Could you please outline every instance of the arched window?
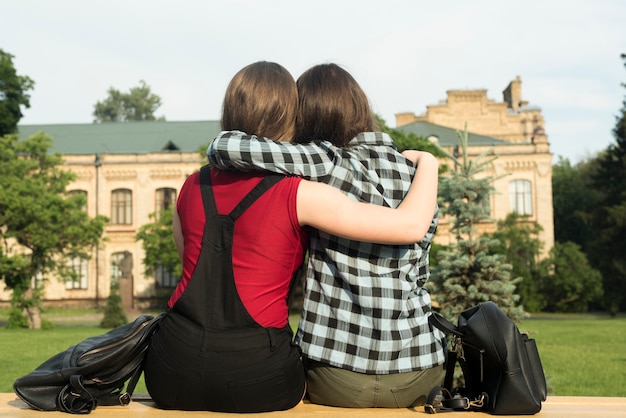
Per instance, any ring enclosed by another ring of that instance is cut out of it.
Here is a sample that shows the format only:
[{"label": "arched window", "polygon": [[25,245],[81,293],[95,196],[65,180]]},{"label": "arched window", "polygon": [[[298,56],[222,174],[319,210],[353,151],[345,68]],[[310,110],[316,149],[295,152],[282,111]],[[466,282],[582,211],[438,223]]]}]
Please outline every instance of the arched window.
[{"label": "arched window", "polygon": [[521,215],[533,215],[532,204],[532,199],[531,182],[527,180],[514,180],[509,183],[509,190],[510,208],[511,212],[515,212]]},{"label": "arched window", "polygon": [[132,224],[132,191],[127,189],[117,189],[112,191],[111,198],[111,223],[119,225],[128,225]]}]

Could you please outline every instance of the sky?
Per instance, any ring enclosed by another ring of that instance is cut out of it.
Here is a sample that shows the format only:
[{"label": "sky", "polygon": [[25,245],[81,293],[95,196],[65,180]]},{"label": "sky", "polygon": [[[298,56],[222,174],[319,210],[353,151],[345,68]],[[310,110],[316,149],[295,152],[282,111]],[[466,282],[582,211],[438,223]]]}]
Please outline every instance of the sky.
[{"label": "sky", "polygon": [[296,78],[312,65],[333,62],[348,70],[365,90],[374,110],[393,128],[396,112],[426,113],[427,106],[445,100],[447,89],[486,89],[488,98],[501,103],[503,90],[518,75],[522,81],[522,99],[541,108],[554,162],[561,156],[575,163],[591,157],[615,142],[612,132],[626,94],[626,68],[620,54],[626,53],[626,0],[472,0],[378,0],[306,0],[106,0],[0,0],[0,49],[14,56],[13,62],[18,74],[29,76],[36,84],[20,124],[49,124],[92,123],[95,103],[105,100],[111,87],[126,93],[143,79],[163,103],[156,113],[170,121],[220,120],[222,98],[230,78],[243,66],[262,59],[282,64]]}]

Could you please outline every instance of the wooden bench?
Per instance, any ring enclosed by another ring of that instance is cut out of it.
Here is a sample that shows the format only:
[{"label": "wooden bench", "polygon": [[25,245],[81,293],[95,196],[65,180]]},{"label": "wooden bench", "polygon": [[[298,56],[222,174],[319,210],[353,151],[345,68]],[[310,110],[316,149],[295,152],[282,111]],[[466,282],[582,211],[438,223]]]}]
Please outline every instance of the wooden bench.
[{"label": "wooden bench", "polygon": [[[320,417],[379,418],[414,417],[418,415],[427,416],[422,407],[411,409],[384,409],[380,408],[362,409],[333,408],[302,402],[294,408],[290,410],[256,414],[241,414],[189,411],[170,411],[158,409],[150,399],[138,397],[128,406],[102,406],[93,411],[90,415],[96,418],[113,417],[173,417],[197,415],[203,415],[209,417],[228,417],[245,416],[249,418],[257,416],[265,418],[282,417],[289,418]],[[542,411],[534,416],[542,418],[583,418],[596,417],[601,418],[626,417],[626,397],[584,397],[550,396],[543,405]],[[7,418],[41,418],[68,417],[70,414],[59,412],[42,412],[31,409],[13,393],[0,393],[0,417]],[[454,418],[472,417],[476,418],[487,415],[474,412],[451,412],[443,413],[443,417]]]}]

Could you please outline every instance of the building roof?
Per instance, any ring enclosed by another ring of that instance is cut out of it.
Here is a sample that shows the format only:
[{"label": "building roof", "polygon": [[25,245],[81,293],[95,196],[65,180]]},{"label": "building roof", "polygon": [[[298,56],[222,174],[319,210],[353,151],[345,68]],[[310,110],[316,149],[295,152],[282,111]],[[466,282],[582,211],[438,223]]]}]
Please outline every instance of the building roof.
[{"label": "building roof", "polygon": [[38,132],[42,131],[53,138],[53,150],[65,155],[98,154],[140,154],[162,152],[195,152],[203,146],[207,145],[221,130],[219,121],[186,121],[182,122],[162,121],[139,122],[76,124],[26,125],[19,125],[18,129],[21,139],[26,138]]},{"label": "building roof", "polygon": [[[219,121],[145,121],[139,122],[76,124],[27,125],[18,126],[20,137],[25,138],[42,131],[53,138],[52,150],[65,155],[108,154],[139,154],[165,152],[195,152],[210,142],[221,130]],[[458,146],[457,130],[426,122],[418,121],[397,128],[399,130],[425,138],[437,137],[437,143],[441,146]],[[473,146],[510,145],[509,142],[491,137],[469,133],[468,145]]]},{"label": "building roof", "polygon": [[[411,133],[427,139],[436,136],[438,145],[445,147],[459,145],[456,129],[446,127],[423,121],[417,121],[395,128],[406,133]],[[468,132],[468,146],[475,146],[511,145],[511,143],[500,139]]]}]

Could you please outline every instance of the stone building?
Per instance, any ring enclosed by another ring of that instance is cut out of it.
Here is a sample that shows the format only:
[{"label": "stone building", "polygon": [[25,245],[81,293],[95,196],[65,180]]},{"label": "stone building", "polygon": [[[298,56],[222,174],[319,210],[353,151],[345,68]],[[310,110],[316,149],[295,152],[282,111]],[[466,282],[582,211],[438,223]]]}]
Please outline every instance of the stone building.
[{"label": "stone building", "polygon": [[[174,204],[185,178],[207,162],[202,153],[209,141],[217,135],[220,125],[219,121],[197,122],[139,122],[65,125],[19,125],[20,137],[25,138],[41,130],[54,138],[53,150],[62,154],[67,168],[76,174],[76,180],[66,188],[71,193],[84,193],[87,199],[87,210],[90,216],[103,215],[109,217],[109,223],[105,228],[101,247],[93,251],[91,260],[74,266],[80,273],[81,279],[75,282],[65,283],[52,278],[46,282],[44,300],[49,304],[101,306],[109,294],[111,279],[118,279],[123,303],[126,309],[139,308],[164,301],[178,281],[157,269],[155,277],[145,277],[143,263],[144,253],[141,242],[134,240],[141,225],[152,222],[149,215]],[[0,289],[0,303],[8,304],[10,293]]]},{"label": "stone building", "polygon": [[[413,113],[396,113],[396,127],[400,130],[413,133],[436,142],[452,154],[458,144],[457,132],[466,129],[470,133],[468,152],[470,159],[493,147],[493,153],[499,157],[493,161],[487,174],[497,178],[494,184],[496,190],[491,200],[491,216],[495,219],[503,219],[511,212],[527,215],[529,220],[538,222],[544,228],[539,238],[544,243],[543,254],[547,254],[554,244],[554,230],[552,196],[552,158],[540,108],[531,105],[522,99],[521,79],[518,75],[503,91],[503,101],[497,102],[488,98],[486,89],[447,91],[447,99],[437,104],[427,106],[427,111],[419,116]],[[436,238],[441,244],[447,244],[451,238],[444,219]],[[483,231],[493,231],[495,226],[494,222],[481,225]]]},{"label": "stone building", "polygon": [[[219,121],[177,122],[152,122],[58,125],[24,125],[19,127],[21,137],[25,138],[41,130],[54,138],[53,150],[63,154],[66,167],[76,173],[77,178],[68,188],[69,192],[86,194],[89,216],[106,215],[110,220],[104,231],[104,240],[100,248],[94,250],[91,261],[73,266],[80,272],[80,281],[65,283],[52,278],[46,283],[44,298],[47,304],[103,305],[109,293],[111,280],[116,279],[120,282],[122,300],[126,308],[141,308],[158,301],[162,304],[178,281],[158,269],[153,277],[147,277],[144,273],[142,244],[134,239],[140,227],[150,222],[149,215],[174,204],[185,178],[206,162],[203,152],[209,141],[219,133]],[[492,163],[490,175],[501,176],[495,183],[496,192],[491,202],[491,215],[502,220],[511,210],[526,215],[543,226],[542,238],[545,253],[553,246],[553,234],[551,176],[551,156],[540,109],[521,100],[521,80],[517,78],[504,90],[502,103],[489,100],[485,90],[451,90],[445,102],[428,106],[425,115],[398,113],[396,121],[397,128],[434,141],[452,153],[458,143],[457,130],[463,130],[466,123],[469,131],[470,158],[492,147],[499,157]],[[451,242],[446,223],[443,219],[435,240],[443,244]],[[10,293],[0,288],[0,305],[8,305]],[[484,223],[483,230],[493,230],[495,223]]]}]

